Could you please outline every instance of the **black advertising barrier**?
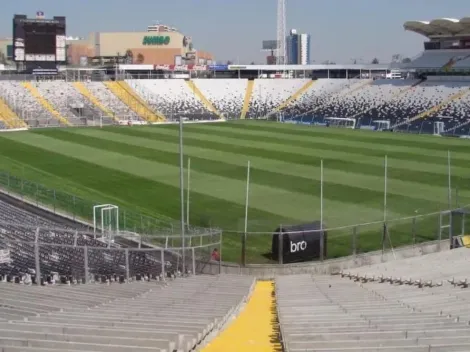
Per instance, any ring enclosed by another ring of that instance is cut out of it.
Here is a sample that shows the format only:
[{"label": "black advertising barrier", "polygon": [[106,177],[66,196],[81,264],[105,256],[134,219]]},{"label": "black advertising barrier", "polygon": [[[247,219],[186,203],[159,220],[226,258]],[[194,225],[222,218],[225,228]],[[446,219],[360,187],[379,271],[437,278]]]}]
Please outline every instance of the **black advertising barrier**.
[{"label": "black advertising barrier", "polygon": [[[282,253],[283,259],[282,263],[290,263],[310,261],[316,259],[320,259],[321,235],[321,228],[319,220],[308,224],[296,225],[279,227],[274,233],[272,239],[272,258],[277,261],[279,261],[279,233],[282,233]],[[324,258],[327,259],[327,232],[323,230],[324,236]]]}]

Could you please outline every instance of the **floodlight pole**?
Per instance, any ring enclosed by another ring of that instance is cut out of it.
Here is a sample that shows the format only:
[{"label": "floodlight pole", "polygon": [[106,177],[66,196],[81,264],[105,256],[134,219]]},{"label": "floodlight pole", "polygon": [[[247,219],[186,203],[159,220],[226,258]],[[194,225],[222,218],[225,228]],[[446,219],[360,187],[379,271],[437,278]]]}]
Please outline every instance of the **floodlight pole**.
[{"label": "floodlight pole", "polygon": [[181,221],[180,219],[181,225],[181,235],[182,257],[182,273],[185,273],[185,220],[184,197],[184,171],[183,148],[183,118],[184,117],[180,116],[179,125],[179,143],[180,165],[180,193]]},{"label": "floodlight pole", "polygon": [[323,159],[321,160],[320,173],[320,229],[323,230]]},{"label": "floodlight pole", "polygon": [[384,162],[384,194],[383,213],[383,219],[384,223],[386,222],[387,218],[387,201],[388,181],[388,159],[387,155],[385,155]]},{"label": "floodlight pole", "polygon": [[448,152],[448,193],[448,208],[450,212],[452,209],[452,193],[451,188],[452,190],[451,177],[451,153],[449,149]]},{"label": "floodlight pole", "polygon": [[323,261],[324,259],[324,251],[325,245],[324,241],[325,241],[324,233],[323,228],[324,230],[324,221],[323,217],[324,209],[323,190],[324,192],[323,182],[324,176],[323,159],[321,160],[320,171],[320,232],[320,260]]},{"label": "floodlight pole", "polygon": [[450,249],[454,249],[453,242],[453,228],[452,224],[453,220],[452,203],[451,184],[451,153],[449,149],[448,151],[448,201],[449,221],[449,235]]},{"label": "floodlight pole", "polygon": [[249,198],[250,173],[250,170],[251,166],[250,161],[248,161],[247,168],[246,192],[245,207],[245,215],[244,228],[244,232],[242,244],[242,262],[243,266],[246,266],[246,252],[247,234],[248,220]]},{"label": "floodlight pole", "polygon": [[387,217],[387,199],[388,177],[388,159],[387,155],[385,155],[384,160],[384,191],[383,212],[383,224],[382,245],[382,255],[384,255],[385,251],[385,244],[387,233],[387,223],[386,225]]},{"label": "floodlight pole", "polygon": [[187,173],[187,190],[186,209],[186,225],[188,228],[189,231],[189,218],[190,200],[190,171],[191,165],[190,167],[191,161],[191,160],[188,156]]}]

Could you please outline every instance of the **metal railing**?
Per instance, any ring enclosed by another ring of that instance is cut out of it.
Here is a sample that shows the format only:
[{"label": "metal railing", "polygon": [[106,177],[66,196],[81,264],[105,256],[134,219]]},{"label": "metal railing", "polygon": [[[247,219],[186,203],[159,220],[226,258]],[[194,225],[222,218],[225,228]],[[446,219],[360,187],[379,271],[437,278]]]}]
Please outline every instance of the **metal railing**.
[{"label": "metal railing", "polygon": [[[449,240],[449,247],[453,247],[453,238],[466,235],[470,227],[470,204],[455,209],[380,221],[337,227],[326,227],[322,230],[317,229],[298,231],[285,231],[281,229],[290,227],[285,225],[278,225],[279,230],[254,232],[234,231],[224,230],[224,237],[232,241],[239,240],[240,256],[235,258],[229,258],[244,265],[253,264],[266,264],[273,263],[284,264],[310,260],[315,261],[320,261],[350,256],[360,256],[372,251],[382,251],[382,254],[391,253],[395,257],[395,251],[401,247],[418,245],[425,242]],[[305,256],[301,255],[305,248],[297,248],[302,241],[306,241],[306,248],[315,247],[315,251],[308,252]],[[300,254],[297,259],[292,253]],[[286,253],[289,258],[286,262]],[[313,239],[309,242],[309,237]],[[293,242],[296,246],[292,247]]]},{"label": "metal railing", "polygon": [[[0,171],[0,188],[7,194],[17,197],[38,207],[42,207],[55,214],[63,216],[75,221],[79,221],[91,223],[93,216],[93,207],[97,205],[105,203],[105,201],[99,202],[87,199],[59,190],[53,189],[36,182],[30,181],[6,171]],[[150,216],[138,211],[128,209],[124,207],[120,206],[120,211],[119,228],[123,231],[128,231],[145,235],[159,234],[163,232],[171,234],[174,234],[174,229],[178,229],[177,223],[165,216]]]},{"label": "metal railing", "polygon": [[64,276],[70,276],[79,281],[91,281],[95,275],[122,275],[127,280],[138,275],[165,275],[166,271],[186,273],[202,273],[204,268],[211,260],[211,252],[215,248],[221,251],[222,231],[214,230],[195,235],[186,235],[184,247],[179,236],[167,235],[130,237],[125,233],[102,234],[98,236],[93,232],[51,227],[38,227],[16,223],[0,222],[0,247],[2,251],[2,256],[0,264],[0,273],[7,275],[20,275],[33,272],[38,277],[55,273]]}]

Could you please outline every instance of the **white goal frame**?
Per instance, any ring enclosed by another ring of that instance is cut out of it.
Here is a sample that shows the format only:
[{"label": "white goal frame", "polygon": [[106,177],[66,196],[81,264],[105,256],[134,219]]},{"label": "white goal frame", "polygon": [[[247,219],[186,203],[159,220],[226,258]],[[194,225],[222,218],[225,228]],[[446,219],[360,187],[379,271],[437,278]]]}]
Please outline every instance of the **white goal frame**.
[{"label": "white goal frame", "polygon": [[356,125],[356,119],[354,118],[347,118],[331,117],[327,117],[323,120],[326,122],[329,121],[329,127],[345,128],[354,129],[355,129]]},{"label": "white goal frame", "polygon": [[[94,238],[96,239],[96,233],[104,233],[106,230],[105,226],[104,219],[105,212],[107,212],[111,215],[114,210],[116,214],[115,225],[115,231],[119,233],[119,207],[115,205],[109,204],[103,204],[99,205],[93,206],[93,224]],[[101,219],[100,223],[101,227],[97,227],[97,211],[101,215],[100,219]],[[113,232],[111,227],[112,225],[110,221],[109,226],[109,232]]]},{"label": "white goal frame", "polygon": [[441,136],[444,132],[445,126],[443,121],[435,121],[433,125],[433,135],[436,136]]},{"label": "white goal frame", "polygon": [[378,131],[389,130],[390,128],[390,121],[386,120],[374,120],[373,122],[376,126],[376,130]]}]

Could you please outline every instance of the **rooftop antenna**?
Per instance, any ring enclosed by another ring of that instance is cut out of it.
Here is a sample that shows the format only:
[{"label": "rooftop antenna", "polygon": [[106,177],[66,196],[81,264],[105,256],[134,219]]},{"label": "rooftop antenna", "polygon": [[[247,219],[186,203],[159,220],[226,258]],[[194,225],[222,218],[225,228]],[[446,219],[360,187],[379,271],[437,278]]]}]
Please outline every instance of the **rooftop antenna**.
[{"label": "rooftop antenna", "polygon": [[277,15],[277,50],[276,65],[282,65],[286,64],[286,59],[287,55],[286,48],[286,0],[278,0]]}]

